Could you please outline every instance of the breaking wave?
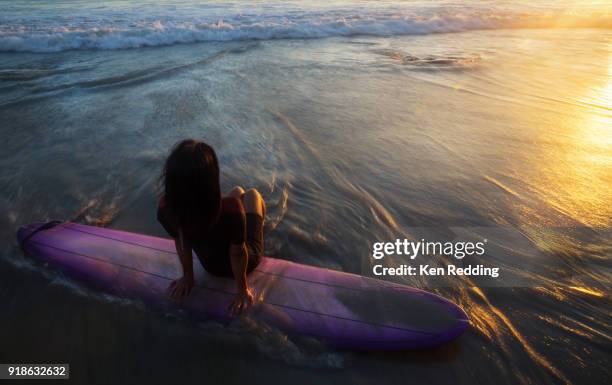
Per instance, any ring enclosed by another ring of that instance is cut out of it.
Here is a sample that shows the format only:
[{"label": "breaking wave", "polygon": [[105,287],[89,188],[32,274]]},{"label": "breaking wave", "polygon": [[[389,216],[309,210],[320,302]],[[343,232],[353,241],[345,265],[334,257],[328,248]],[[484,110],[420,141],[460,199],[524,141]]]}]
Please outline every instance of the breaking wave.
[{"label": "breaking wave", "polygon": [[374,36],[415,35],[489,29],[550,28],[558,27],[571,28],[587,27],[594,28],[612,28],[612,14],[605,12],[586,12],[579,14],[565,10],[548,11],[532,10],[462,7],[441,7],[371,6],[326,9],[263,7],[257,8],[248,13],[229,5],[216,4],[212,11],[212,4],[183,8],[162,4],[148,9],[137,7],[125,9],[62,9],[56,8],[43,10],[9,9],[6,15],[0,17],[0,52],[55,52],[69,50],[110,50],[189,43],[243,40],[308,39],[342,36]]}]

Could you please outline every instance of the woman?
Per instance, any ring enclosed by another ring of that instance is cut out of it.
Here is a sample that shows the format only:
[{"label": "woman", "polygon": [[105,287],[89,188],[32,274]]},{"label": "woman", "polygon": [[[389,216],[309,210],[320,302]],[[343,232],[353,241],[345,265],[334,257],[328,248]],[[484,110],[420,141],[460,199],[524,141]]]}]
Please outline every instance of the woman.
[{"label": "woman", "polygon": [[206,143],[192,139],[186,139],[176,145],[166,161],[162,176],[164,192],[159,203],[157,217],[161,224],[174,239],[177,252],[183,271],[183,277],[172,282],[169,287],[170,295],[173,299],[180,300],[189,294],[194,285],[192,258],[192,249],[204,267],[212,275],[234,277],[237,285],[237,294],[230,308],[232,314],[237,314],[249,307],[253,301],[253,296],[248,286],[246,275],[258,265],[263,252],[263,225],[265,214],[265,204],[259,192],[253,189],[246,191],[240,187],[234,187],[225,197],[221,196],[220,190],[218,161],[214,150]]}]

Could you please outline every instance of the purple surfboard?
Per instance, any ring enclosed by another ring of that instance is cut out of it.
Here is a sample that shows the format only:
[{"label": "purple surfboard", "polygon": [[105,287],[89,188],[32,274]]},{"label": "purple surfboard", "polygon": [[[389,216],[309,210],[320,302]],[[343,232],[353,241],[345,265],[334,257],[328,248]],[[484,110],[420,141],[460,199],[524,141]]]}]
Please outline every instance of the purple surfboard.
[{"label": "purple surfboard", "polygon": [[[273,326],[291,335],[313,337],[339,348],[371,350],[398,350],[434,347],[453,340],[464,332],[470,323],[464,311],[452,302],[431,293],[402,285],[342,272],[300,264],[265,256],[259,265],[247,278],[257,300],[248,315],[256,320]],[[227,308],[235,296],[235,284],[232,279],[213,276],[204,271],[197,259],[193,262],[196,285],[191,294],[179,305],[168,299],[167,289],[170,282],[182,275],[172,240],[122,231],[64,222],[50,225],[36,223],[24,226],[17,233],[18,241],[28,255],[50,267],[61,270],[65,275],[90,287],[119,297],[139,300],[154,308],[164,310],[180,309],[195,318],[227,322],[232,320]]]}]

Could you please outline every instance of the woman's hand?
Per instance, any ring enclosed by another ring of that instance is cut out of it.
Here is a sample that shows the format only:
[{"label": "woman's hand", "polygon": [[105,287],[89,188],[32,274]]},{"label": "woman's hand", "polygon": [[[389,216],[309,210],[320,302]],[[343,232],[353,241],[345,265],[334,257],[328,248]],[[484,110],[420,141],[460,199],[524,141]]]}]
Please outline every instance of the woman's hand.
[{"label": "woman's hand", "polygon": [[194,281],[193,276],[189,277],[190,276],[184,276],[179,279],[174,281],[170,284],[168,289],[171,298],[177,301],[181,301],[184,298],[189,295],[194,285]]},{"label": "woman's hand", "polygon": [[234,316],[238,315],[249,308],[253,303],[254,300],[253,295],[250,289],[246,288],[245,290],[240,292],[236,294],[234,301],[230,305],[230,313]]},{"label": "woman's hand", "polygon": [[183,272],[183,277],[172,282],[169,286],[168,291],[171,298],[177,301],[181,301],[185,297],[189,295],[194,285],[192,246],[189,240],[183,236],[183,232],[180,227],[178,230],[178,238],[175,239],[175,245]]}]

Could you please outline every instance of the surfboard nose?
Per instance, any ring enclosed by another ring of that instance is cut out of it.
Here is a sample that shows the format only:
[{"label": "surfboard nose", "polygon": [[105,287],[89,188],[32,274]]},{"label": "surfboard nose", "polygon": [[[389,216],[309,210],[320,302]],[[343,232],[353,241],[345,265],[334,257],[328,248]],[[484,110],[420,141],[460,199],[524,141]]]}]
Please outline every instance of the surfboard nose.
[{"label": "surfboard nose", "polygon": [[468,315],[463,308],[453,302],[451,302],[455,305],[454,310],[457,320],[465,322],[469,324],[470,320]]}]

